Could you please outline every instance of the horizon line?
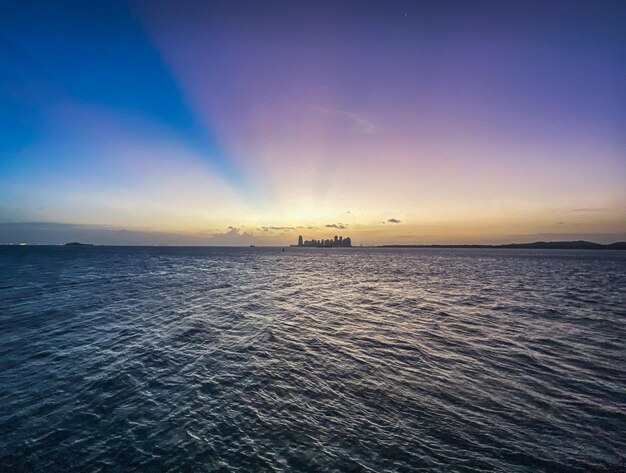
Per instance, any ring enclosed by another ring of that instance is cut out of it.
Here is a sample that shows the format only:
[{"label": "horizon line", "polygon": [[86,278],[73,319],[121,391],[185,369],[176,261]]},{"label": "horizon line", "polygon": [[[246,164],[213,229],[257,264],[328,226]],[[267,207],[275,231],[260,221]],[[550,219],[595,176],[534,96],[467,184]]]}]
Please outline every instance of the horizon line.
[{"label": "horizon line", "polygon": [[332,248],[436,248],[469,248],[486,249],[491,248],[514,249],[518,248],[522,249],[538,245],[550,245],[550,249],[559,249],[557,245],[571,245],[565,249],[576,249],[573,245],[592,245],[600,249],[624,245],[622,249],[626,249],[626,241],[616,241],[604,244],[588,240],[538,240],[531,242],[514,242],[498,244],[464,243],[417,243],[413,244],[397,243],[370,245],[361,244],[348,247],[309,247],[290,244],[286,245],[259,245],[255,244],[237,245],[179,245],[157,244],[106,244],[73,242],[61,243],[36,243],[20,242],[0,243],[1,247],[59,247],[78,248],[101,247],[136,247],[147,248],[159,247],[182,248],[299,248],[312,249],[321,248],[325,249]]}]

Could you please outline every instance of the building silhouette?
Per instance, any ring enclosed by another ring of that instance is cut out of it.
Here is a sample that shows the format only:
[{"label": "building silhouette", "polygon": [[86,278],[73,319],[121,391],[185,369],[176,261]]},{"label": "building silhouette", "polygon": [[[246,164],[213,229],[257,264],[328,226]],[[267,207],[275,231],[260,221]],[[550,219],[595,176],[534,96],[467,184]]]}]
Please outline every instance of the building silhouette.
[{"label": "building silhouette", "polygon": [[343,238],[343,236],[336,236],[332,239],[320,239],[304,240],[301,234],[298,238],[298,247],[351,247],[352,245],[350,237]]}]

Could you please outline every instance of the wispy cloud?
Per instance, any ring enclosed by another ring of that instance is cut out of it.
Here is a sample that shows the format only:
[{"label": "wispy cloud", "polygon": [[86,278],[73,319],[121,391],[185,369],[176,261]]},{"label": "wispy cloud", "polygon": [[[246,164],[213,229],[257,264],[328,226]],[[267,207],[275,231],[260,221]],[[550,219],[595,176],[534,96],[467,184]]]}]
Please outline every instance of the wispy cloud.
[{"label": "wispy cloud", "polygon": [[571,212],[590,212],[588,213],[595,212],[600,212],[608,210],[607,208],[597,207],[590,207],[588,208],[576,208],[571,210]]},{"label": "wispy cloud", "polygon": [[264,232],[273,231],[294,231],[295,227],[275,226],[264,226],[259,229],[259,230]]},{"label": "wispy cloud", "polygon": [[372,134],[376,132],[378,128],[373,121],[358,113],[346,110],[318,107],[314,108],[321,113],[345,119],[349,121],[357,132],[365,134]]},{"label": "wispy cloud", "polygon": [[326,224],[325,226],[326,228],[345,229],[348,227],[342,223],[334,223],[332,224]]}]

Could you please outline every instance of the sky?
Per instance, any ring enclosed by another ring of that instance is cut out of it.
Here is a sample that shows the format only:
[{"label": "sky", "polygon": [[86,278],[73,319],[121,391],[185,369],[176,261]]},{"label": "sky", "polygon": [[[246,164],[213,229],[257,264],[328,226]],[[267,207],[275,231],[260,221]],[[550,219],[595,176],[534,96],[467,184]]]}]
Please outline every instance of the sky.
[{"label": "sky", "polygon": [[602,1],[308,1],[158,1],[30,2],[0,2],[0,242],[57,243],[77,240],[105,244],[276,245],[295,244],[299,234],[306,239],[351,236],[355,244],[490,243],[582,239],[604,242],[626,240],[626,3]]}]

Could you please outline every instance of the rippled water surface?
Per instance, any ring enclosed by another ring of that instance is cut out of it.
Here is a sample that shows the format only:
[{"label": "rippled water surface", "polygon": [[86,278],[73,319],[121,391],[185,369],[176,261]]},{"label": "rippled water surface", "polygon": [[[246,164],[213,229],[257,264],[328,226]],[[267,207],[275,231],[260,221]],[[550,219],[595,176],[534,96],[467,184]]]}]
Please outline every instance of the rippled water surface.
[{"label": "rippled water surface", "polygon": [[623,471],[626,455],[626,251],[325,249],[127,248],[0,247],[0,471],[296,471]]}]

